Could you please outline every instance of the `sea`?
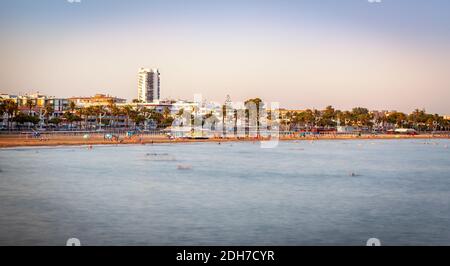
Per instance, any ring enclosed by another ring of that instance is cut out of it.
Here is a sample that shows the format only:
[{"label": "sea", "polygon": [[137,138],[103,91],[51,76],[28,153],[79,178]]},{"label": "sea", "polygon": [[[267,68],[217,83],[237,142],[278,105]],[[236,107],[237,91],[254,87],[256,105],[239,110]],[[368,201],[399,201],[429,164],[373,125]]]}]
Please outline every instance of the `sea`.
[{"label": "sea", "polygon": [[123,245],[153,246],[160,245],[269,245],[308,246],[339,245],[364,246],[370,238],[378,238],[382,245],[450,245],[450,139],[395,139],[391,140],[347,140],[285,141],[270,149],[262,148],[260,142],[241,142],[100,146],[70,146],[0,149],[0,245],[38,245],[64,246],[69,238],[77,238],[84,246]]}]

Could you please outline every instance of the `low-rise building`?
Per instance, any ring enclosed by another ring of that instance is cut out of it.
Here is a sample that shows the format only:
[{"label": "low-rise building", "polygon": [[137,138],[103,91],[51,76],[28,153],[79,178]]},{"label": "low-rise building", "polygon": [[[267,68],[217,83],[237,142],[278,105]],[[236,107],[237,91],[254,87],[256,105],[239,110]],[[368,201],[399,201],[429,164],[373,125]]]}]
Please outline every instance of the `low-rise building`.
[{"label": "low-rise building", "polygon": [[77,106],[83,107],[96,106],[107,106],[111,104],[124,104],[126,103],[126,99],[119,98],[104,94],[97,94],[91,97],[74,97],[68,98],[69,103],[70,102],[74,102]]},{"label": "low-rise building", "polygon": [[17,102],[17,100],[18,96],[16,95],[6,94],[2,93],[1,95],[0,93],[0,99],[3,100],[14,100],[12,101]]},{"label": "low-rise building", "polygon": [[172,107],[172,103],[168,101],[154,101],[156,102],[146,103],[128,103],[124,102],[122,103],[118,103],[117,106],[120,107],[130,106],[134,109],[136,110],[142,108],[146,108],[154,110],[159,113],[164,113],[167,109],[170,113]]},{"label": "low-rise building", "polygon": [[47,99],[47,101],[46,105],[51,105],[54,111],[53,112],[53,116],[58,116],[56,117],[62,116],[65,110],[67,110],[69,103],[68,99],[62,98],[52,98],[54,97]]},{"label": "low-rise building", "polygon": [[19,110],[23,113],[34,115],[38,115],[43,113],[44,108],[50,105],[53,109],[53,114],[50,114],[50,116],[60,116],[66,109],[68,105],[68,100],[63,98],[58,98],[51,96],[44,95],[37,92],[37,93],[21,95],[0,94],[0,99],[11,100],[17,104]]},{"label": "low-rise building", "polygon": [[20,95],[0,94],[0,98],[14,101],[19,107],[24,106],[40,107],[44,107],[48,98],[48,97],[37,92],[38,93],[30,94]]},{"label": "low-rise building", "polygon": [[356,130],[356,128],[352,126],[337,126],[336,129],[337,133],[354,133]]}]

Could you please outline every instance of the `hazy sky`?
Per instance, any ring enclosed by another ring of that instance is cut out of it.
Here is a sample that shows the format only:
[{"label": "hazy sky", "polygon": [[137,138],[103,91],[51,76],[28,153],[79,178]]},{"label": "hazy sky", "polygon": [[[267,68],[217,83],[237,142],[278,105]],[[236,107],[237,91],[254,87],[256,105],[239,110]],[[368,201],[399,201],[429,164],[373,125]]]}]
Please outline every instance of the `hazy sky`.
[{"label": "hazy sky", "polygon": [[204,98],[220,102],[229,94],[234,102],[258,96],[267,101],[278,101],[283,108],[321,108],[330,104],[342,109],[363,106],[373,109],[393,109],[408,112],[417,107],[444,114],[450,114],[450,0],[384,0],[380,3],[371,3],[367,0],[203,0],[83,0],[79,3],[71,3],[66,0],[0,0],[0,93],[21,93],[37,91],[60,97],[92,95],[100,92],[130,99],[137,98],[137,72],[140,67],[159,68],[161,72],[162,97],[193,99],[193,93],[202,93]]}]

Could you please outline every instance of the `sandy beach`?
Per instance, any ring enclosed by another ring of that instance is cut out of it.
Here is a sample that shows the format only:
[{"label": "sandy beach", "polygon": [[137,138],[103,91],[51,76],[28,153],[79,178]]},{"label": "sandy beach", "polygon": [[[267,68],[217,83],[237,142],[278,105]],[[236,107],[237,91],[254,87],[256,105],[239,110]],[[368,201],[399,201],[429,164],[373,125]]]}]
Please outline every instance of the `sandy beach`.
[{"label": "sandy beach", "polygon": [[[88,139],[83,138],[83,135],[64,135],[54,134],[44,135],[38,139],[27,135],[13,134],[15,135],[0,135],[0,148],[43,146],[54,146],[107,145],[116,144],[120,145],[133,144],[138,144],[175,143],[210,142],[226,142],[249,141],[259,141],[264,139],[248,138],[237,138],[233,137],[225,138],[195,139],[170,139],[166,136],[162,135],[142,135],[134,136],[130,138],[123,136],[117,141],[105,140],[102,134],[91,134]],[[434,135],[430,134],[414,135],[398,135],[382,134],[380,135],[364,135],[360,136],[354,135],[325,135],[317,136],[295,137],[280,137],[280,141],[301,140],[363,140],[386,139],[446,139],[450,138],[448,134]]]}]

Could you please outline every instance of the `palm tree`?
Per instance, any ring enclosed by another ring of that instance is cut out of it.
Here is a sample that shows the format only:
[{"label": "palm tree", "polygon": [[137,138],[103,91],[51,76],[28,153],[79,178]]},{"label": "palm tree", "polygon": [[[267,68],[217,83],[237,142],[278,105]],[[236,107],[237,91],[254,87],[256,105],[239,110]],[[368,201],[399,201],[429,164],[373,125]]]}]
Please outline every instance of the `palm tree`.
[{"label": "palm tree", "polygon": [[45,106],[44,111],[45,111],[46,123],[48,127],[49,120],[51,115],[53,115],[54,111],[54,108],[52,104],[51,103],[47,103]]},{"label": "palm tree", "polygon": [[97,120],[96,111],[96,107],[94,106],[87,106],[89,107],[85,108],[86,121],[90,128],[92,125],[92,124],[90,120],[90,119],[93,115],[95,118],[95,123]]},{"label": "palm tree", "polygon": [[406,114],[399,112],[394,112],[389,115],[386,120],[390,123],[393,124],[398,128],[398,127],[402,127],[405,125],[407,118]]},{"label": "palm tree", "polygon": [[413,124],[413,126],[416,130],[420,130],[420,124],[426,121],[422,121],[425,114],[425,110],[422,110],[416,109],[408,116],[408,120]]},{"label": "palm tree", "polygon": [[191,122],[190,120],[191,127],[191,131],[192,133],[195,132],[196,120],[197,122],[198,116],[197,118],[198,111],[198,107],[194,106],[193,108],[192,106],[192,112],[191,110],[190,116]]},{"label": "palm tree", "polygon": [[162,125],[164,128],[167,127],[171,126],[173,122],[174,118],[171,116],[171,112],[169,108],[168,107],[164,107],[162,119]]},{"label": "palm tree", "polygon": [[146,118],[150,115],[150,109],[146,107],[142,107],[138,109],[138,113]]},{"label": "palm tree", "polygon": [[318,110],[314,109],[312,115],[313,113],[314,121],[313,123],[315,128],[316,127],[318,126],[321,119],[321,112]]},{"label": "palm tree", "polygon": [[165,119],[169,118],[171,113],[170,109],[166,106],[165,108],[164,106],[163,115]]},{"label": "palm tree", "polygon": [[129,126],[129,122],[130,116],[131,115],[133,111],[133,107],[131,105],[127,105],[123,107],[122,108],[122,112],[125,116],[126,114],[126,128],[130,127]]},{"label": "palm tree", "polygon": [[222,132],[224,139],[226,136],[226,126],[225,122],[227,114],[227,106],[225,103],[222,107]]},{"label": "palm tree", "polygon": [[92,106],[91,112],[92,110],[92,115],[95,116],[95,121],[97,127],[100,123],[100,128],[101,126],[101,122],[102,116],[104,116],[106,112],[105,108],[103,106],[100,105],[96,106]]},{"label": "palm tree", "polygon": [[146,117],[138,112],[136,112],[136,114],[134,118],[133,119],[135,123],[136,127],[140,127],[139,126],[146,121]]},{"label": "palm tree", "polygon": [[233,114],[234,124],[234,133],[235,137],[237,137],[237,133],[238,131],[237,127],[238,117],[238,110],[234,110]]},{"label": "palm tree", "polygon": [[69,105],[69,109],[73,114],[74,110],[75,112],[76,106],[75,102],[71,101],[70,101]]},{"label": "palm tree", "polygon": [[6,112],[6,108],[5,104],[3,100],[1,100],[0,103],[0,120],[3,120],[3,117]]},{"label": "palm tree", "polygon": [[121,115],[121,111],[122,111],[116,104],[112,103],[108,106],[110,113],[113,117],[113,126],[116,127],[116,124],[118,120],[118,116]]},{"label": "palm tree", "polygon": [[289,110],[288,112],[284,113],[284,115],[282,115],[282,122],[283,130],[289,130],[292,122],[293,122],[293,119],[292,114]]},{"label": "palm tree", "polygon": [[34,101],[30,99],[29,98],[26,102],[26,106],[27,106],[29,110],[29,114],[27,115],[31,115],[32,110],[35,105]]},{"label": "palm tree", "polygon": [[308,109],[303,112],[302,112],[298,115],[297,120],[302,123],[306,128],[310,128],[314,126],[316,118],[314,112],[310,109]]},{"label": "palm tree", "polygon": [[337,124],[335,123],[336,117],[336,110],[331,106],[327,106],[325,110],[322,112],[320,122],[320,126],[329,127],[333,127]]},{"label": "palm tree", "polygon": [[[80,108],[76,108],[75,113],[76,115],[80,117],[80,119],[78,127],[81,129],[82,129],[82,125],[83,117],[84,117],[86,113],[86,109],[82,107],[78,107]],[[86,124],[86,119],[85,121],[85,126]],[[70,110],[70,107],[69,108]]]},{"label": "palm tree", "polygon": [[12,118],[17,114],[19,110],[18,108],[18,104],[12,100],[8,99],[4,101],[4,108],[8,116],[7,117],[8,129],[10,129],[12,124]]},{"label": "palm tree", "polygon": [[375,121],[378,125],[380,128],[380,125],[383,130],[385,127],[386,122],[387,124],[388,119],[386,115],[384,114],[380,114],[376,117]]},{"label": "palm tree", "polygon": [[64,117],[71,125],[72,127],[73,125],[73,123],[79,121],[81,121],[81,117],[78,116],[69,111],[67,111],[64,113]]},{"label": "palm tree", "polygon": [[373,119],[373,115],[371,114],[367,108],[357,107],[355,108],[353,108],[351,112],[353,123],[358,126],[364,126],[371,127],[372,125],[371,120]]},{"label": "palm tree", "polygon": [[61,124],[61,119],[57,117],[55,117],[51,119],[48,121],[49,124],[53,124],[58,127],[59,127],[60,122]]},{"label": "palm tree", "polygon": [[131,109],[131,110],[128,114],[129,119],[133,121],[134,123],[134,127],[136,130],[136,126],[142,122],[141,120],[142,120],[139,114],[139,112],[133,109]]}]

